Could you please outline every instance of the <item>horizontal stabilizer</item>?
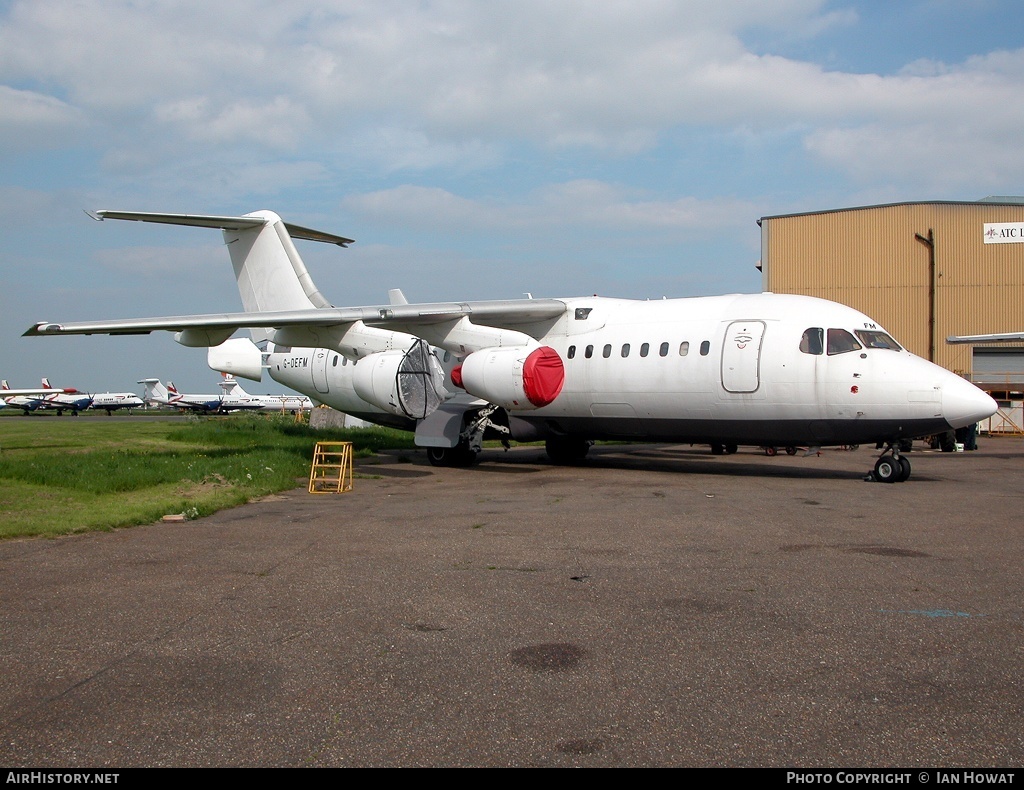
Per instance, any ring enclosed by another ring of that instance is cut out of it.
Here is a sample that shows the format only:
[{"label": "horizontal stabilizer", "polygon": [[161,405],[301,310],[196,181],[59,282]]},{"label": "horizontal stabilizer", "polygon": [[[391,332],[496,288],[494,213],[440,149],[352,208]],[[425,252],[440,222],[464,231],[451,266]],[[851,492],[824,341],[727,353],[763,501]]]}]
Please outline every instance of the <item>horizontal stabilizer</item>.
[{"label": "horizontal stabilizer", "polygon": [[[180,214],[107,210],[99,210],[94,212],[87,212],[90,216],[99,221],[114,219],[221,229],[226,230],[244,230],[265,225],[269,220],[261,216],[231,216]],[[292,238],[335,244],[344,248],[354,240],[288,223],[284,223],[286,229]]]}]

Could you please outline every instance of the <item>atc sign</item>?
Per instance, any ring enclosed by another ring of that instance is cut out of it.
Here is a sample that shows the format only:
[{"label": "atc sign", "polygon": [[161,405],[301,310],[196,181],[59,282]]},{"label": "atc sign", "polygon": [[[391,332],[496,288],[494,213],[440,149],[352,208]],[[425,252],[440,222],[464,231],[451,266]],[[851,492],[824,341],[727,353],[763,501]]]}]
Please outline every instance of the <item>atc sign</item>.
[{"label": "atc sign", "polygon": [[1024,223],[1018,222],[1016,223],[984,223],[984,243],[989,244],[1012,243],[1024,243]]}]

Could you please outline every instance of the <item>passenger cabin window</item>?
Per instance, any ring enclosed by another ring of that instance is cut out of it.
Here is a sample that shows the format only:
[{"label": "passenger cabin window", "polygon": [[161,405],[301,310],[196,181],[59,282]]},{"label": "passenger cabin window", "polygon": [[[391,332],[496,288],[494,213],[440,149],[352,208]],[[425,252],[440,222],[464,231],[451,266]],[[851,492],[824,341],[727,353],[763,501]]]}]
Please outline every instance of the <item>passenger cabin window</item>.
[{"label": "passenger cabin window", "polygon": [[827,355],[836,355],[850,352],[860,350],[862,346],[851,333],[843,329],[833,328],[829,328],[827,335]]},{"label": "passenger cabin window", "polygon": [[702,342],[700,348],[700,356],[708,356],[710,349],[710,342],[706,340]]},{"label": "passenger cabin window", "polygon": [[335,355],[332,362],[332,367],[337,367],[338,363],[338,355]]},{"label": "passenger cabin window", "polygon": [[660,345],[659,352],[660,356],[664,357],[668,355],[669,347],[669,343],[664,342]]},{"label": "passenger cabin window", "polygon": [[593,345],[587,345],[585,349],[585,357],[588,359],[592,358],[594,349]]},{"label": "passenger cabin window", "polygon": [[575,345],[570,345],[567,351],[567,358],[572,359],[575,357],[576,349]]},{"label": "passenger cabin window", "polygon": [[627,343],[622,345],[621,352],[621,356],[624,358],[628,357],[630,352],[630,344]]},{"label": "passenger cabin window", "polygon": [[805,354],[820,355],[824,352],[823,344],[824,332],[823,328],[816,327],[805,329],[800,342],[799,350]]},{"label": "passenger cabin window", "polygon": [[612,348],[611,344],[606,344],[603,349],[602,354],[604,358],[608,358],[611,356]]},{"label": "passenger cabin window", "polygon": [[643,357],[649,356],[648,355],[650,347],[649,343],[642,343],[640,350],[640,356]]},{"label": "passenger cabin window", "polygon": [[871,330],[856,330],[855,333],[863,345],[869,349],[880,349],[900,351],[901,347],[893,338],[884,332]]},{"label": "passenger cabin window", "polygon": [[679,356],[687,356],[689,347],[689,341],[684,341],[680,343],[679,350]]}]

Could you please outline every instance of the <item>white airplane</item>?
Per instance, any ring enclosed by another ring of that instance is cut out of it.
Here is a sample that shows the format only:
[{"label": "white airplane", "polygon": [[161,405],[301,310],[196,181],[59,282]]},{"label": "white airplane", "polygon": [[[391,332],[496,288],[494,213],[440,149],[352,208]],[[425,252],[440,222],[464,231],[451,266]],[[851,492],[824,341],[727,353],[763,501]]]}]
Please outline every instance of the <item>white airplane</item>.
[{"label": "white airplane", "polygon": [[[93,402],[93,397],[74,388],[58,389],[58,394],[44,396],[42,403],[37,408],[56,411],[58,416],[62,416],[64,411],[70,411],[73,416],[78,416],[79,412],[90,408]],[[43,377],[41,383],[43,388],[52,388],[47,377]]]},{"label": "white airplane", "polygon": [[236,403],[249,404],[247,408],[255,407],[262,411],[275,412],[288,412],[295,413],[312,410],[313,403],[310,397],[292,394],[270,395],[252,395],[245,391],[234,377],[227,377],[219,384],[225,395],[225,404],[230,405]]},{"label": "white airplane", "polygon": [[91,408],[105,410],[109,416],[116,410],[127,409],[130,413],[132,409],[145,407],[145,403],[137,394],[127,392],[117,393],[107,392],[93,395],[93,400]]},{"label": "white airplane", "polygon": [[10,407],[15,408],[21,408],[26,416],[39,408],[45,396],[65,393],[65,389],[43,388],[12,389],[7,380],[1,380],[0,385],[0,408]]},{"label": "white airplane", "polygon": [[247,409],[259,409],[260,405],[227,398],[224,394],[186,394],[178,392],[172,381],[165,385],[158,379],[142,379],[138,383],[146,385],[144,400],[148,403],[207,414],[222,414],[232,411]]},{"label": "white airplane", "polygon": [[[995,401],[964,379],[906,351],[869,317],[844,305],[810,297],[769,293],[644,301],[592,297],[411,304],[395,289],[388,305],[335,308],[316,288],[291,240],[298,238],[346,246],[352,240],[288,224],[268,210],[236,217],[101,211],[93,217],[221,228],[246,312],[72,323],[37,322],[25,335],[96,334],[143,334],[166,329],[184,346],[207,347],[211,368],[258,381],[264,368],[278,382],[362,420],[412,429],[434,465],[471,464],[485,439],[545,440],[549,456],[558,463],[579,460],[594,439],[704,443],[730,451],[740,444],[810,446],[886,443],[873,471],[876,478],[891,483],[909,478],[910,462],[899,450],[899,440],[939,433],[982,420],[996,411]],[[226,341],[239,328],[249,328],[252,338]]]}]

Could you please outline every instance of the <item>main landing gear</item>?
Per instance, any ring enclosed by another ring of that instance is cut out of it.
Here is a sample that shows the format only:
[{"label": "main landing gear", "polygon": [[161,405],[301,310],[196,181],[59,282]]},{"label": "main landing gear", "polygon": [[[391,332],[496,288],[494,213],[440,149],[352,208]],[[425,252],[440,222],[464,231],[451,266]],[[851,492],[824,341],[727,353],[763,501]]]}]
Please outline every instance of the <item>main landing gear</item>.
[{"label": "main landing gear", "polygon": [[871,477],[880,482],[890,483],[903,482],[908,479],[911,473],[911,465],[909,459],[899,452],[899,444],[889,443],[876,462]]}]

